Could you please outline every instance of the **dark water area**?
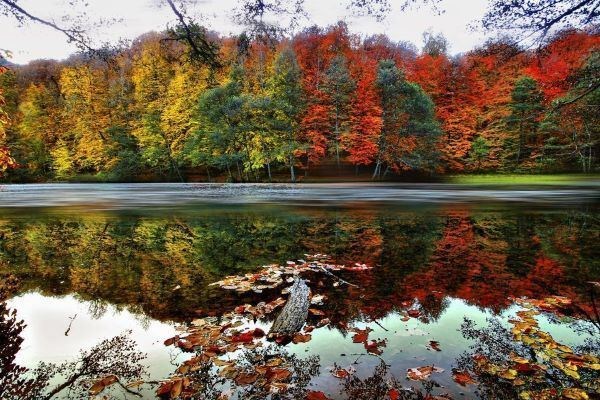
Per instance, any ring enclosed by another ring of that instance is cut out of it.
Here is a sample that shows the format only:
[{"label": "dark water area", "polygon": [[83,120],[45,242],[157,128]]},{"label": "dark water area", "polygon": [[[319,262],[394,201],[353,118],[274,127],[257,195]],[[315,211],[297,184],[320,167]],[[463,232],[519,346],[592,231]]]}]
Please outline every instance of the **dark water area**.
[{"label": "dark water area", "polygon": [[[153,398],[162,381],[182,374],[177,367],[195,354],[163,343],[197,318],[221,318],[243,304],[269,303],[282,296],[280,288],[240,293],[210,284],[229,276],[252,274],[271,264],[300,263],[310,255],[326,253],[328,262],[346,266],[367,265],[333,272],[351,286],[313,271],[304,275],[313,294],[325,296],[317,314],[310,313],[306,324],[316,326],[309,341],[275,346],[282,356],[292,354],[301,359],[318,356],[319,371],[307,381],[291,381],[299,391],[302,382],[308,392],[290,397],[270,391],[269,397],[304,398],[311,392],[323,392],[329,398],[360,398],[355,390],[360,380],[386,375],[379,381],[386,399],[394,396],[391,376],[403,387],[455,398],[515,398],[526,389],[515,388],[509,380],[492,381],[471,371],[475,384],[460,385],[455,379],[457,371],[468,370],[467,362],[479,341],[464,326],[465,317],[481,327],[509,329],[524,305],[515,299],[547,299],[557,295],[568,300],[570,305],[559,310],[542,303],[536,329],[549,333],[555,342],[574,348],[595,343],[598,336],[597,285],[600,280],[600,207],[596,185],[534,188],[469,188],[440,185],[297,185],[134,185],[30,185],[4,186],[0,192],[0,277],[17,277],[19,285],[6,302],[26,324],[15,363],[32,369],[40,362],[60,363],[72,359],[101,341],[127,331],[147,358],[142,361],[148,373],[139,389],[144,398]],[[226,381],[222,392],[231,398],[267,398],[253,384],[237,386]],[[433,365],[441,369],[429,377],[439,385],[429,389],[426,381],[407,379],[407,369]],[[276,312],[245,320],[243,326],[268,330]],[[102,393],[120,397],[139,398],[115,385]],[[332,374],[338,367],[350,372],[357,380],[349,382]],[[369,328],[368,341],[353,342],[355,332]],[[545,387],[538,381],[517,386],[533,391]],[[222,356],[229,361],[241,358],[239,351]],[[211,398],[207,390],[197,392],[195,398]],[[515,355],[528,343],[516,341]],[[370,340],[380,344],[369,351]],[[567,380],[566,387],[580,385]],[[386,373],[377,368],[386,363]]]}]

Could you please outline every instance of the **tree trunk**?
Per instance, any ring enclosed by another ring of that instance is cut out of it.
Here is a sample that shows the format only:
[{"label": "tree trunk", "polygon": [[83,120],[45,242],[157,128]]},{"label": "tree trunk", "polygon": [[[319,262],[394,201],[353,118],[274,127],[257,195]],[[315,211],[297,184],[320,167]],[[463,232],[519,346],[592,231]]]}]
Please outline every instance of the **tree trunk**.
[{"label": "tree trunk", "polygon": [[294,165],[294,161],[293,156],[290,156],[290,166],[291,182],[294,183],[296,182],[295,172]]},{"label": "tree trunk", "polygon": [[379,177],[381,165],[381,162],[378,160],[376,164],[374,172],[372,178],[372,180],[374,180]]},{"label": "tree trunk", "polygon": [[272,180],[272,176],[271,171],[270,162],[267,162],[267,165],[268,177],[270,183]]},{"label": "tree trunk", "polygon": [[291,335],[301,330],[307,318],[310,301],[310,290],[303,279],[296,277],[292,286],[290,292],[287,302],[273,324],[269,332],[269,336],[276,335]]}]

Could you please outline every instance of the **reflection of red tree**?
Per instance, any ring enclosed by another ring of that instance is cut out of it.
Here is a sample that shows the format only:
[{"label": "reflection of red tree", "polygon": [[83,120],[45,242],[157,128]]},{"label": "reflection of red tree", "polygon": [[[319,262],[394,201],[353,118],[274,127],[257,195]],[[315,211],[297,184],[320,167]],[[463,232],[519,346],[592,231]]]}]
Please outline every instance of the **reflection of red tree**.
[{"label": "reflection of red tree", "polygon": [[[424,314],[433,317],[439,316],[443,310],[444,304],[443,299],[447,296],[461,299],[472,305],[491,309],[495,312],[500,312],[512,303],[511,297],[527,297],[541,299],[554,295],[566,296],[576,301],[580,298],[569,280],[561,263],[544,255],[541,250],[534,252],[531,260],[518,270],[511,270],[507,261],[507,250],[509,243],[502,239],[488,237],[482,227],[475,224],[467,212],[451,212],[447,217],[447,221],[441,238],[436,245],[435,250],[426,267],[404,277],[401,281],[396,283],[392,294],[384,298],[369,295],[369,292],[377,293],[374,285],[368,289],[369,284],[375,285],[380,281],[374,277],[378,272],[376,268],[360,278],[365,289],[361,295],[361,311],[372,318],[380,318],[394,309],[407,308],[415,299],[421,304]],[[532,244],[536,239],[531,237]]]}]

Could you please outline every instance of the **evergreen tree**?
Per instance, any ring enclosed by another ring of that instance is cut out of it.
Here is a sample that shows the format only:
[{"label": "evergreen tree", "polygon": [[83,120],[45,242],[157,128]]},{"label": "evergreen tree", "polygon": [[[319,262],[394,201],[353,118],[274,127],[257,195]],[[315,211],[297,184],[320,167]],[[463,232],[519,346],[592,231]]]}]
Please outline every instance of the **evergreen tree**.
[{"label": "evergreen tree", "polygon": [[436,143],[441,131],[435,117],[434,103],[418,84],[406,81],[405,77],[392,60],[382,60],[379,64],[377,80],[383,111],[383,127],[379,142],[379,149],[373,178],[381,177],[381,169],[384,163],[388,165],[383,175],[390,169],[395,171],[410,170],[433,170],[436,166],[439,157],[436,147]]},{"label": "evergreen tree", "polygon": [[527,76],[523,76],[516,81],[515,86],[511,94],[510,115],[507,119],[507,128],[515,135],[507,141],[506,146],[508,151],[507,158],[514,159],[517,167],[527,155],[527,147],[537,134],[540,120],[543,110],[542,102],[543,96],[539,89],[536,81],[532,78]]},{"label": "evergreen tree", "polygon": [[284,161],[290,169],[290,180],[295,183],[295,153],[300,147],[298,140],[298,133],[300,118],[303,111],[303,105],[301,81],[301,72],[297,62],[295,52],[289,47],[280,52],[273,63],[271,77],[269,84],[270,88],[269,92],[273,100],[274,113],[273,130],[276,137],[276,159]]},{"label": "evergreen tree", "polygon": [[347,64],[346,58],[342,55],[338,55],[332,59],[331,63],[325,74],[324,91],[328,98],[331,105],[332,132],[332,136],[331,140],[333,143],[337,165],[339,166],[340,162],[340,143],[342,135],[347,134],[350,129],[350,110],[352,95],[356,87],[355,82],[351,76]]}]

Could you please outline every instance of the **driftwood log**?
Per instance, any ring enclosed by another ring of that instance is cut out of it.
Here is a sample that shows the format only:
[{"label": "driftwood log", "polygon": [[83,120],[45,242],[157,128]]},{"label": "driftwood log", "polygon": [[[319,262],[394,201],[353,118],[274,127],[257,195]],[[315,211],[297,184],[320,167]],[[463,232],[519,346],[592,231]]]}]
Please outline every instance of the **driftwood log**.
[{"label": "driftwood log", "polygon": [[310,301],[310,290],[303,279],[296,277],[290,290],[287,302],[273,324],[269,332],[269,336],[286,335],[291,335],[301,330],[307,318]]}]

